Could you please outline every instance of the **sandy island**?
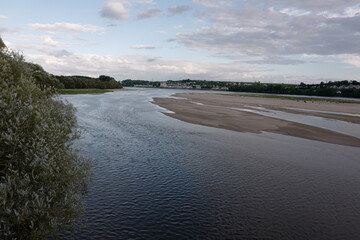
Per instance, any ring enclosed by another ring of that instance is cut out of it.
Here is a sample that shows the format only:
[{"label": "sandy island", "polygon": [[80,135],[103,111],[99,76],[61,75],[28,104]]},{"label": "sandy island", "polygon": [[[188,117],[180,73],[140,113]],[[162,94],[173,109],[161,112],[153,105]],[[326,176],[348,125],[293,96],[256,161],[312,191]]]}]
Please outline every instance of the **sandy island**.
[{"label": "sandy island", "polygon": [[[282,99],[273,99],[258,97],[235,96],[231,95],[212,93],[181,93],[173,95],[176,98],[154,98],[154,103],[173,112],[164,114],[186,122],[244,132],[260,133],[264,131],[283,134],[330,143],[356,147],[360,147],[360,139],[355,137],[329,130],[317,127],[266,116],[252,112],[253,110],[260,111],[274,110],[284,112],[316,116],[330,119],[334,119],[359,124],[360,122],[360,104],[323,102],[319,101],[311,102]],[[239,108],[242,110],[236,109],[232,108]]]}]

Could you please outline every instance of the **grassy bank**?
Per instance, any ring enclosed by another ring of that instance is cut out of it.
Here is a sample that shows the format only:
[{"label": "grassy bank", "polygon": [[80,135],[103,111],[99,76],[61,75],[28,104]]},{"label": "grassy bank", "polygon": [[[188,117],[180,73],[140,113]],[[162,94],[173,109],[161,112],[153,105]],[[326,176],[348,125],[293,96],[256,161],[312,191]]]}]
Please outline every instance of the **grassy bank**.
[{"label": "grassy bank", "polygon": [[263,98],[282,99],[291,100],[302,101],[306,101],[313,102],[317,101],[318,102],[324,102],[343,103],[351,103],[360,104],[360,101],[346,100],[342,99],[324,98],[304,97],[289,96],[273,95],[263,94],[265,95],[259,94],[225,94],[228,95],[232,96],[249,97],[258,97]]},{"label": "grassy bank", "polygon": [[100,94],[108,92],[110,92],[110,90],[102,89],[60,89],[59,92],[61,94]]}]

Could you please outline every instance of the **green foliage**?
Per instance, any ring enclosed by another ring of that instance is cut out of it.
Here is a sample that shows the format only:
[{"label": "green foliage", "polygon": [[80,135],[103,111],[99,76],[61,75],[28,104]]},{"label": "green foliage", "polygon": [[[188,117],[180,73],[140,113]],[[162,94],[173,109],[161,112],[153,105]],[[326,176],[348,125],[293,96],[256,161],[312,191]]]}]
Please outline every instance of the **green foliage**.
[{"label": "green foliage", "polygon": [[99,94],[108,92],[111,92],[105,89],[62,89],[58,91],[60,92],[58,93],[63,94]]},{"label": "green foliage", "polygon": [[122,85],[126,87],[133,87],[134,85],[134,80],[128,79],[122,81]]},{"label": "green foliage", "polygon": [[37,78],[51,80],[39,66],[26,63],[21,55],[4,49],[0,53],[0,206],[0,239],[44,239],[65,227],[71,226],[82,212],[82,197],[86,190],[87,183],[89,179],[89,166],[88,162],[75,154],[71,143],[79,136],[76,128],[76,120],[73,106],[63,102],[53,95],[53,88],[48,88],[50,84],[44,83]]},{"label": "green foliage", "polygon": [[64,85],[57,80],[54,76],[46,72],[40,65],[32,63],[27,63],[29,70],[34,79],[36,83],[42,90],[46,89],[50,89],[51,88],[54,92],[56,89],[60,89],[64,88]]},{"label": "green foliage", "polygon": [[147,87],[151,86],[152,87],[160,87],[160,82],[156,82],[144,80],[135,80],[127,79],[122,81],[122,85],[126,87],[142,86]]},{"label": "green foliage", "polygon": [[2,39],[1,38],[0,36],[0,50],[6,48],[6,46]]},{"label": "green foliage", "polygon": [[122,88],[122,84],[114,79],[114,78],[107,76],[102,75],[98,78],[93,78],[85,76],[54,76],[63,86],[64,88],[69,89],[87,89],[91,88],[104,89],[118,89]]},{"label": "green foliage", "polygon": [[308,84],[300,83],[300,85],[272,84],[259,83],[253,84],[245,84],[243,83],[229,87],[229,91],[240,92],[266,93],[282,94],[299,95],[317,96],[338,97],[345,97],[360,98],[360,90],[353,86],[360,85],[357,81],[349,81],[346,80],[342,81],[332,82],[326,83],[322,82],[319,84]]},{"label": "green foliage", "polygon": [[104,75],[100,75],[99,78],[100,81],[106,81],[104,82],[109,81],[116,80],[112,77]]}]

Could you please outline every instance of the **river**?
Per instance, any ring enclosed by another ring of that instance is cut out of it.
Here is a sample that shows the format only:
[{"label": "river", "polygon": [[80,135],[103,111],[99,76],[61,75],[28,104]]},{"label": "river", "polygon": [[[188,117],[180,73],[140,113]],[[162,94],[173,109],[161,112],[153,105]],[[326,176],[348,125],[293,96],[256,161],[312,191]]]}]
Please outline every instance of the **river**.
[{"label": "river", "polygon": [[73,233],[67,233],[61,238],[70,239],[274,239],[360,239],[360,148],[342,146],[271,133],[254,134],[237,132],[186,123],[161,114],[165,110],[149,102],[154,97],[165,97],[182,90],[145,89],[136,91],[123,91],[97,95],[65,95],[64,97],[76,107],[79,125],[83,132],[81,139],[75,143],[81,154],[91,160],[94,174],[89,194],[86,199],[86,210],[83,217],[85,227]]}]

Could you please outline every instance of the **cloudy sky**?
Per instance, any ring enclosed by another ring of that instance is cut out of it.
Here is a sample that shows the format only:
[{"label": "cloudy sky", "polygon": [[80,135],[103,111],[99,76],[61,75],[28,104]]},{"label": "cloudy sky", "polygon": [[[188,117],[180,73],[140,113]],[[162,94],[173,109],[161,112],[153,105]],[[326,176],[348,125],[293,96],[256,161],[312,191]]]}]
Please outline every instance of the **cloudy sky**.
[{"label": "cloudy sky", "polygon": [[111,75],[120,80],[128,78],[154,80],[183,79],[187,78],[214,80],[309,83],[324,81],[348,79],[360,80],[360,0],[122,0],[10,0],[0,0],[0,35],[9,47],[22,51],[28,61],[39,63],[49,72],[55,74],[97,76],[101,74]]}]

